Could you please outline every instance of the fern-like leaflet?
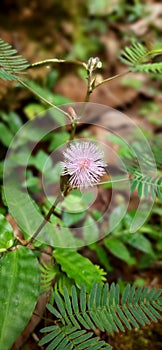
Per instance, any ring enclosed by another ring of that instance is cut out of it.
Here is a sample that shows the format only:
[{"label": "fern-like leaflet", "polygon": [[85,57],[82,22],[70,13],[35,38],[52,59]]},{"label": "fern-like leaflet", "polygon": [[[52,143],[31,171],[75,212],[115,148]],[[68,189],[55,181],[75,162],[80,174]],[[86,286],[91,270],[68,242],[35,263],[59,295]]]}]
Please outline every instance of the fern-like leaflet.
[{"label": "fern-like leaflet", "polygon": [[93,337],[93,332],[87,332],[84,330],[78,330],[78,327],[64,326],[61,327],[57,325],[53,326],[47,327],[41,330],[41,332],[51,332],[43,338],[39,343],[40,346],[44,345],[50,341],[52,342],[49,345],[46,349],[47,350],[51,350],[55,349],[60,350],[69,350],[73,349],[78,350],[84,349],[91,350],[111,350],[112,348],[111,346],[106,344],[105,341],[101,341],[98,337]]},{"label": "fern-like leaflet", "polygon": [[162,73],[162,62],[158,62],[160,63],[149,63],[138,65],[135,67],[133,69],[134,72],[139,72],[150,73],[154,73],[154,74],[158,73]]},{"label": "fern-like leaflet", "polygon": [[40,266],[41,276],[41,293],[43,293],[51,290],[52,288],[52,283],[57,272],[58,272],[58,268],[51,262],[53,261],[49,261],[49,262],[47,265],[42,259],[41,262]]},{"label": "fern-like leaflet", "polygon": [[[133,147],[133,148],[135,152],[129,152],[128,156],[122,159],[129,174],[130,178],[131,192],[137,190],[138,192],[139,197],[141,198],[142,196],[147,199],[151,197],[155,202],[157,196],[162,202],[162,177],[155,175],[152,173],[155,169],[155,164],[152,164],[147,154],[143,155],[142,150],[137,148],[138,147]],[[140,165],[142,163],[143,167],[142,170],[140,166]],[[138,159],[137,160],[136,155],[138,155]]]},{"label": "fern-like leaflet", "polygon": [[97,327],[102,332],[107,331],[111,334],[114,332],[125,331],[125,328],[132,329],[132,327],[139,328],[140,326],[149,325],[152,321],[157,322],[157,320],[162,318],[159,311],[162,311],[162,297],[161,299],[162,290],[150,289],[147,287],[142,287],[136,288],[133,284],[132,288],[128,283],[121,297],[120,292],[120,285],[112,283],[110,287],[107,283],[103,286],[100,284],[94,284],[87,295],[84,283],[81,287],[80,293],[78,294],[76,287],[72,285],[71,293],[69,293],[65,286],[63,296],[58,292],[54,292],[55,308],[50,304],[47,305],[48,310],[53,314],[56,321],[54,326],[50,326],[43,329],[40,331],[48,333],[38,344],[43,345],[51,341],[46,350],[91,349],[112,349],[109,345],[93,336]]},{"label": "fern-like leaflet", "polygon": [[136,71],[147,73],[161,73],[162,71],[162,62],[154,63],[149,62],[149,59],[160,54],[162,54],[162,47],[157,49],[153,49],[149,50],[145,46],[138,42],[134,42],[130,47],[125,47],[125,49],[121,51],[121,53],[120,58],[123,63],[129,66],[131,70],[135,72]]},{"label": "fern-like leaflet", "polygon": [[125,47],[125,49],[121,51],[121,53],[120,57],[122,62],[130,66],[134,66],[139,64],[145,60],[148,55],[149,51],[140,43],[136,42],[131,46],[129,47]]},{"label": "fern-like leaflet", "polygon": [[155,202],[156,198],[156,195],[162,202],[162,177],[159,178],[158,176],[152,177],[144,175],[141,174],[141,172],[135,171],[133,175],[133,177],[130,181],[131,185],[131,191],[137,190],[140,198],[143,196],[147,199],[148,199],[150,195]]},{"label": "fern-like leaflet", "polygon": [[4,80],[17,80],[20,73],[22,75],[29,65],[27,61],[27,60],[17,53],[17,50],[12,48],[12,46],[10,44],[6,43],[1,39],[0,40],[0,78]]}]

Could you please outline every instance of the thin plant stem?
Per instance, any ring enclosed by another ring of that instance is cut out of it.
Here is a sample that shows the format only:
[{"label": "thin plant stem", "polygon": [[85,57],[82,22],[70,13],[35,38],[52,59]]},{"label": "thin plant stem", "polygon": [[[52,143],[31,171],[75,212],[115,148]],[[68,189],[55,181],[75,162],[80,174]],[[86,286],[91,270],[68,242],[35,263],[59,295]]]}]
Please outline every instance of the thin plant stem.
[{"label": "thin plant stem", "polygon": [[91,88],[91,77],[88,73],[87,82],[88,80],[87,84],[87,88],[86,93],[83,103],[83,104],[79,113],[78,119],[79,118],[82,116],[82,115],[85,109],[86,103],[89,102],[90,96],[93,91]]},{"label": "thin plant stem", "polygon": [[76,121],[71,117],[70,113],[68,113],[62,110],[58,107],[49,101],[47,100],[42,96],[34,90],[23,81],[20,79],[18,79],[18,82],[23,85],[23,86],[29,90],[34,94],[40,99],[46,103],[50,106],[54,108],[65,115],[66,116],[68,117],[71,123],[72,127],[70,136],[69,140],[73,140],[75,135],[76,129]]},{"label": "thin plant stem", "polygon": [[43,101],[50,106],[54,108],[65,115],[66,116],[70,119],[70,122],[72,122],[71,116],[66,112],[61,109],[46,99],[41,95],[29,86],[24,81],[20,79],[17,79],[18,82],[30,91],[35,95],[41,100]]},{"label": "thin plant stem", "polygon": [[85,103],[89,101],[90,95],[91,94],[93,90],[91,82],[91,78],[92,78],[90,74],[88,74],[87,81],[88,79],[87,88],[86,95],[84,101]]},{"label": "thin plant stem", "polygon": [[74,64],[82,66],[85,68],[86,68],[86,63],[83,62],[78,60],[72,60],[74,59],[68,60],[60,59],[52,58],[54,59],[49,59],[37,62],[31,64],[28,68],[29,69],[37,67],[44,65],[46,65],[56,63]]},{"label": "thin plant stem", "polygon": [[114,180],[99,182],[98,185],[105,184],[109,184],[110,182],[110,184],[122,182],[129,181],[130,180],[128,176],[127,178],[122,178]]},{"label": "thin plant stem", "polygon": [[122,178],[114,180],[106,181],[99,182],[91,185],[91,187],[92,187],[104,184],[109,184],[110,182],[110,184],[122,182],[128,181],[131,179],[128,177],[124,178]]},{"label": "thin plant stem", "polygon": [[72,124],[72,128],[69,141],[73,140],[75,136],[76,130],[76,125],[77,127],[76,121],[73,121]]},{"label": "thin plant stem", "polygon": [[31,244],[39,234],[45,225],[46,225],[54,211],[59,202],[61,202],[64,197],[63,193],[60,191],[53,204],[47,214],[44,218],[42,222],[37,229],[30,239],[27,242],[27,244]]},{"label": "thin plant stem", "polygon": [[35,250],[46,255],[51,256],[49,257],[53,258],[53,253],[52,252],[48,252],[48,251],[39,247],[34,247],[33,250]]},{"label": "thin plant stem", "polygon": [[106,83],[111,81],[112,80],[119,78],[131,72],[131,70],[128,70],[124,72],[116,75],[112,77],[105,79],[95,85],[94,83],[93,85],[91,79],[93,78],[89,75],[88,74],[87,81],[88,79],[87,88],[86,95],[84,101],[84,103],[79,114],[81,116],[84,110],[85,106],[86,103],[89,102],[90,96],[93,91],[98,87]]},{"label": "thin plant stem", "polygon": [[124,72],[116,75],[112,77],[102,80],[102,81],[95,85],[93,90],[102,85],[108,82],[121,77],[131,72],[131,70],[128,70]]},{"label": "thin plant stem", "polygon": [[162,53],[162,49],[153,49],[149,51],[136,62],[136,64],[139,64],[144,62],[144,58],[145,60],[148,56],[153,55],[157,55]]}]

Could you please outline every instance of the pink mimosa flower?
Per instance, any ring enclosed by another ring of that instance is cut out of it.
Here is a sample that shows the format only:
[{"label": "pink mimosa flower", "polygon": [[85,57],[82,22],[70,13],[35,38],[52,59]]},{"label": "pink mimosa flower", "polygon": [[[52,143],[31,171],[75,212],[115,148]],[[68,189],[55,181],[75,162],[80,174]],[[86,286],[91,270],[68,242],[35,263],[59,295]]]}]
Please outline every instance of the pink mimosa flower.
[{"label": "pink mimosa flower", "polygon": [[70,175],[69,182],[72,187],[83,188],[97,184],[100,180],[100,178],[106,173],[105,168],[107,165],[102,159],[104,156],[104,152],[99,149],[94,143],[82,141],[83,142],[77,142],[70,145],[64,152],[64,160],[62,163],[63,170],[62,175]]}]

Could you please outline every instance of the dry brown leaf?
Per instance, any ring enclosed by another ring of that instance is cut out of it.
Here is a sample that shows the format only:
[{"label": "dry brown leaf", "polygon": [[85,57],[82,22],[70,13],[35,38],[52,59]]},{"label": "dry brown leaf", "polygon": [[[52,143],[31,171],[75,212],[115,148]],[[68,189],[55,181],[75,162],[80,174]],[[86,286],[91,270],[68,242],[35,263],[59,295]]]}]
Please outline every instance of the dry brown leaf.
[{"label": "dry brown leaf", "polygon": [[146,12],[147,10],[149,14],[145,17],[128,26],[128,28],[138,36],[141,36],[147,33],[150,24],[161,29],[162,25],[161,18],[160,19],[162,12],[162,3],[154,3],[150,4],[146,4]]}]

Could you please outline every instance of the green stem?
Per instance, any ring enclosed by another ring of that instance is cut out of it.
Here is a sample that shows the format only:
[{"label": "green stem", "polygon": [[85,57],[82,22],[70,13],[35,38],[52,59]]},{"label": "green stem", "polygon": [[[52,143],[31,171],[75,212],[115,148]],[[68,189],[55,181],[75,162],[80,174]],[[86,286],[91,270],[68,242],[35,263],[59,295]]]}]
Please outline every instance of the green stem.
[{"label": "green stem", "polygon": [[72,121],[71,116],[69,114],[62,110],[58,107],[52,103],[50,102],[37,92],[29,86],[25,82],[20,79],[17,79],[18,82],[30,91],[39,98],[39,99],[43,101],[50,106],[54,108],[65,115],[70,119],[70,123]]},{"label": "green stem", "polygon": [[61,202],[61,200],[62,200],[64,196],[62,192],[59,192],[58,196],[57,196],[55,201],[54,202],[52,206],[45,217],[44,218],[42,222],[35,232],[30,239],[25,243],[30,244],[35,240],[35,239],[49,220],[52,214],[54,214],[54,211],[59,202]]},{"label": "green stem", "polygon": [[[84,101],[84,103],[85,103],[89,102],[90,96],[93,91],[98,87],[106,83],[111,81],[112,80],[119,78],[122,76],[123,76],[131,72],[131,70],[128,70],[124,72],[116,75],[114,76],[103,80],[97,84],[92,85],[92,81],[91,80],[92,78],[89,74],[87,79],[88,79],[86,95]],[[81,109],[80,116],[83,113],[84,109],[84,105],[83,104],[83,108]]]},{"label": "green stem", "polygon": [[110,81],[118,78],[127,74],[131,72],[131,70],[128,70],[124,72],[116,75],[112,77],[102,80],[102,81],[95,85],[93,90],[98,87]]},{"label": "green stem", "polygon": [[162,53],[162,49],[153,49],[149,51],[136,62],[136,65],[144,62],[144,58],[145,60],[148,56],[153,55],[157,55]]},{"label": "green stem", "polygon": [[65,63],[70,64],[68,63],[84,66],[82,67],[86,68],[86,64],[84,62],[77,60],[72,60],[74,59],[69,60],[59,59],[53,58],[55,59],[49,59],[41,61],[31,64],[28,68],[29,69],[37,67],[44,65],[46,65],[56,63]]},{"label": "green stem", "polygon": [[[104,184],[109,184],[110,183],[111,184],[121,182],[129,181],[130,180],[128,176],[127,178],[122,178],[114,180],[100,182],[96,183],[90,186],[92,187]],[[76,187],[75,187],[76,189],[78,188]]]},{"label": "green stem", "polygon": [[90,95],[93,91],[92,82],[93,77],[92,76],[89,71],[88,74],[87,81],[88,79],[87,88],[86,95],[84,100],[85,104],[87,102],[89,102]]},{"label": "green stem", "polygon": [[69,140],[70,140],[70,141],[74,139],[76,130],[76,125],[77,127],[76,121],[73,121],[72,124],[72,128]]},{"label": "green stem", "polygon": [[96,185],[104,184],[108,184],[111,183],[109,184],[121,182],[128,181],[130,180],[128,176],[127,178],[122,178],[114,180],[100,182]]},{"label": "green stem", "polygon": [[87,85],[87,89],[86,94],[84,99],[83,104],[79,113],[78,119],[79,118],[82,116],[82,115],[85,109],[87,101],[88,103],[90,98],[90,94],[91,94],[93,90],[91,90],[91,77],[88,73],[87,82],[88,80]]}]

